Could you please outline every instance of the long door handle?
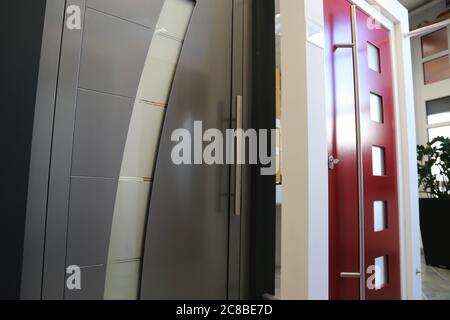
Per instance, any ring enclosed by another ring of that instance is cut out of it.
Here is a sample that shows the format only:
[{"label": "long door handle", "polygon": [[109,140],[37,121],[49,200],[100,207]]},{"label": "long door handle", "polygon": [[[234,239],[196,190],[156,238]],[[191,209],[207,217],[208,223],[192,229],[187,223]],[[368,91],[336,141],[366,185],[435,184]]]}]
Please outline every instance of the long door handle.
[{"label": "long door handle", "polygon": [[356,134],[357,142],[358,172],[358,204],[359,226],[359,245],[360,273],[342,273],[342,278],[355,277],[360,277],[360,294],[361,300],[365,300],[365,280],[364,276],[365,264],[365,227],[364,196],[364,178],[362,144],[361,130],[360,97],[360,89],[359,68],[358,63],[359,63],[357,27],[357,6],[352,3],[351,10],[351,19],[352,39],[352,43],[345,43],[335,44],[335,49],[344,48],[352,48],[353,58],[353,71],[354,83],[355,105]]},{"label": "long door handle", "polygon": [[243,137],[242,133],[243,125],[243,102],[242,96],[237,96],[236,99],[236,137],[235,168],[235,206],[234,211],[236,216],[241,216],[242,192],[242,155]]}]

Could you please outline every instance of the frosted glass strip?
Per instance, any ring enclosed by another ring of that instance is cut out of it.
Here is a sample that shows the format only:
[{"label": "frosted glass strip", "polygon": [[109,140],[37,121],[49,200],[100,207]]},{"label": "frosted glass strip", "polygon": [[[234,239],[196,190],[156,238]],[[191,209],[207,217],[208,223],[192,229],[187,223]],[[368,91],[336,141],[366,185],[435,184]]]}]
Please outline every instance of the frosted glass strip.
[{"label": "frosted glass strip", "polygon": [[386,229],[387,227],[387,209],[386,202],[384,201],[377,201],[375,202],[374,203],[374,232],[380,232]]},{"label": "frosted glass strip", "polygon": [[383,102],[381,96],[371,93],[370,94],[370,108],[371,120],[378,123],[383,123]]},{"label": "frosted glass strip", "polygon": [[159,19],[156,30],[157,33],[165,34],[179,39],[183,39],[187,30],[194,6],[194,2],[189,0],[166,0]]},{"label": "frosted glass strip", "polygon": [[155,58],[161,61],[164,61],[174,65],[178,63],[179,56],[181,51],[182,45],[180,41],[159,35],[155,35],[153,39],[151,47],[149,52],[150,58]]},{"label": "frosted glass strip", "polygon": [[141,262],[139,261],[133,261],[135,262],[112,263],[108,265],[108,270],[106,280],[105,294],[104,296],[106,300],[136,300],[140,297],[138,296]]},{"label": "frosted glass strip", "polygon": [[380,61],[380,53],[379,48],[370,43],[368,43],[368,65],[370,69],[377,72],[381,72]]},{"label": "frosted glass strip", "polygon": [[169,98],[171,86],[176,68],[175,64],[170,63],[154,58],[150,58],[146,64],[144,70],[144,75],[141,81],[141,85],[138,91],[138,99],[165,104],[166,104]]},{"label": "frosted glass strip", "polygon": [[165,109],[151,106],[138,102],[135,107],[133,113],[127,141],[124,154],[120,176],[123,177],[128,177],[151,178],[153,175],[153,167],[159,141],[161,126],[163,120]]},{"label": "frosted glass strip", "polygon": [[142,249],[144,238],[144,229],[141,227],[145,224],[150,186],[150,182],[126,181],[119,181],[115,211],[115,215],[112,228],[112,234],[110,246],[109,259],[112,263],[122,260],[140,259],[142,254]]},{"label": "frosted glass strip", "polygon": [[376,258],[375,263],[375,290],[379,290],[385,287],[387,283],[388,279],[388,260],[386,256]]},{"label": "frosted glass strip", "polygon": [[372,147],[372,155],[373,175],[376,176],[385,176],[385,149],[380,147]]}]

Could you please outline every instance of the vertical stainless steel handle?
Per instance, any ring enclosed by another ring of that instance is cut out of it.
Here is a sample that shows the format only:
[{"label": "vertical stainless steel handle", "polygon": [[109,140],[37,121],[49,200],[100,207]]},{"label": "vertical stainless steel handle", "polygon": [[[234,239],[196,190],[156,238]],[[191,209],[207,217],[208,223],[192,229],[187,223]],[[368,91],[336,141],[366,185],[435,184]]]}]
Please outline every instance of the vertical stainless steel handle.
[{"label": "vertical stainless steel handle", "polygon": [[[359,57],[357,45],[358,44],[357,15],[357,6],[352,3],[351,10],[351,15],[352,43],[335,44],[335,48],[352,48],[353,64],[354,90],[355,98],[355,113],[358,166],[358,204],[359,226],[359,249],[360,269],[360,273],[342,273],[343,278],[350,277],[354,277],[358,276],[360,279],[360,294],[361,300],[365,300],[366,293],[365,290],[366,286],[364,273],[365,267],[365,223],[364,200],[364,193],[363,158],[362,147],[361,124],[360,88],[359,69]],[[334,157],[332,167],[336,165]]]},{"label": "vertical stainless steel handle", "polygon": [[236,144],[236,148],[235,159],[236,157],[235,166],[235,206],[234,211],[236,216],[241,216],[242,192],[242,166],[241,168],[242,160],[242,156],[243,136],[241,131],[238,131],[243,129],[243,111],[242,96],[237,96],[236,99]]}]

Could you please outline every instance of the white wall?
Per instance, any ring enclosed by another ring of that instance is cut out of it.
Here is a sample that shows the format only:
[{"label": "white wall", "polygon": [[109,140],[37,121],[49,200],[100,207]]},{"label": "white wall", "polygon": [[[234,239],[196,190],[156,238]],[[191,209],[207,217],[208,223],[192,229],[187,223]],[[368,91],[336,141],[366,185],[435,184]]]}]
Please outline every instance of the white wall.
[{"label": "white wall", "polygon": [[318,92],[325,92],[324,49],[307,41],[307,33],[308,25],[323,32],[323,14],[322,1],[312,0],[281,0],[282,31],[281,48],[281,59],[283,88],[282,92],[283,110],[282,115],[283,133],[282,137],[283,155],[283,179],[281,295],[282,299],[328,299],[328,183],[325,96]]}]

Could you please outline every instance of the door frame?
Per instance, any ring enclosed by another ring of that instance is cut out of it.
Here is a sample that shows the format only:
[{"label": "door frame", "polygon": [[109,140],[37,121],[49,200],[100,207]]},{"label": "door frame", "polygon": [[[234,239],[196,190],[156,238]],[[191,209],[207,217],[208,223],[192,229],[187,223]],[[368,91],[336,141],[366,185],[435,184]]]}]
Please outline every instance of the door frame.
[{"label": "door frame", "polygon": [[66,0],[47,0],[46,4],[44,25],[35,111],[30,167],[26,218],[20,299],[25,300],[39,300],[42,296],[42,288],[47,207],[53,131],[54,115],[56,104],[57,87],[62,41],[61,43],[65,16]]},{"label": "door frame", "polygon": [[[307,0],[299,2],[291,0],[281,0],[281,14],[283,18],[282,56],[283,64],[283,135],[282,139],[283,149],[284,194],[282,256],[282,299],[328,299],[328,206],[318,203],[328,201],[321,190],[328,190],[328,182],[326,161],[328,154],[326,130],[327,118],[326,113],[321,109],[327,102],[325,97],[317,97],[316,93],[325,91],[324,83],[319,81],[325,74],[317,75],[312,73],[324,73],[325,58],[317,58],[312,52],[320,53],[321,45],[315,41],[313,36],[323,34],[323,1]],[[398,173],[401,271],[402,299],[422,299],[421,280],[420,244],[416,152],[415,112],[414,108],[412,68],[410,42],[404,36],[409,30],[409,20],[408,11],[399,2],[378,0],[356,0],[352,2],[391,29],[391,41],[395,88],[394,89],[397,129],[397,151]],[[314,176],[309,176],[310,169],[316,167]],[[306,190],[306,195],[300,195],[295,190]],[[295,152],[295,148],[301,149],[303,153]],[[307,106],[299,110],[298,105]],[[303,124],[307,127],[298,129]]]}]

